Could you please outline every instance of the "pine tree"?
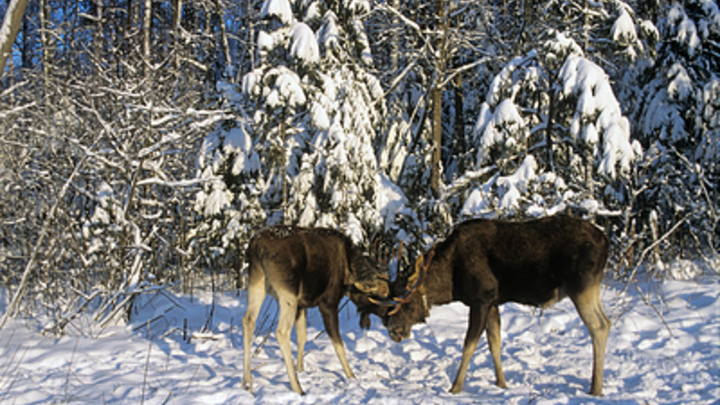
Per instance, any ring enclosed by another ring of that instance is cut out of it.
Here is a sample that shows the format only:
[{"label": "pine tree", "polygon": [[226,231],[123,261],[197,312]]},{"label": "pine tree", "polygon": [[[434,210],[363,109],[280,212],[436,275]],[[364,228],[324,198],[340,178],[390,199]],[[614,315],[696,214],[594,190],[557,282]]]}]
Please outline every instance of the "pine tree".
[{"label": "pine tree", "polygon": [[621,179],[628,177],[632,163],[641,153],[639,145],[630,140],[629,122],[622,114],[606,74],[599,66],[585,58],[582,50],[575,41],[557,33],[545,41],[539,50],[514,59],[494,78],[474,129],[471,144],[476,145],[476,169],[457,180],[451,187],[454,193],[464,192],[468,197],[461,214],[468,216],[512,216],[545,215],[570,207],[595,213],[614,208],[626,197]]},{"label": "pine tree", "polygon": [[358,242],[379,231],[381,226],[381,220],[377,205],[378,197],[378,171],[373,145],[383,112],[382,90],[378,80],[368,72],[373,62],[368,40],[360,17],[369,11],[369,2],[338,1],[334,2],[310,2],[305,13],[309,26],[316,28],[321,58],[316,72],[317,86],[309,95],[308,109],[311,117],[308,131],[312,136],[311,146],[302,157],[299,174],[294,180],[291,194],[298,222],[303,225],[318,225],[343,228]]},{"label": "pine tree", "polygon": [[[263,23],[257,38],[259,65],[243,77],[242,92],[245,99],[236,103],[244,105],[250,117],[246,130],[252,145],[238,156],[248,159],[253,155],[253,187],[244,186],[235,189],[248,201],[258,200],[269,223],[285,222],[308,226],[322,226],[344,229],[358,242],[379,231],[382,222],[378,206],[378,173],[373,144],[383,111],[382,90],[377,79],[367,71],[372,67],[372,56],[360,17],[369,11],[369,2],[298,2],[293,6],[286,0],[266,0],[260,12]],[[208,198],[210,192],[220,194],[232,189],[225,174],[222,184],[216,182],[199,197],[199,209],[212,200]],[[214,166],[230,168],[234,163],[225,161],[232,155],[225,153]],[[222,207],[234,205],[229,198]],[[254,214],[251,224],[261,217]]]},{"label": "pine tree", "polygon": [[668,253],[675,253],[673,247],[690,247],[697,251],[718,246],[718,233],[720,174],[718,166],[719,157],[720,85],[718,74],[720,67],[720,15],[717,4],[710,0],[687,0],[673,5],[660,23],[661,40],[655,64],[647,68],[640,77],[642,93],[633,111],[637,135],[647,150],[647,156],[641,165],[640,182],[645,188],[638,205],[638,215],[643,225],[640,231],[659,228],[653,238],[675,229],[675,224],[685,221],[680,231],[669,240]]}]

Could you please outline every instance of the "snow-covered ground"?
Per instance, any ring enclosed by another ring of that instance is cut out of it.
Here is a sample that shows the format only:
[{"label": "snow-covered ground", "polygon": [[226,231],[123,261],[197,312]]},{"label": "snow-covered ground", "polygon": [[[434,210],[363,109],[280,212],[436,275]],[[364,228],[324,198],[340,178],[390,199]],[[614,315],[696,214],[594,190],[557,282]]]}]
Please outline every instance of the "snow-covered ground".
[{"label": "snow-covered ground", "polygon": [[[357,380],[346,379],[315,309],[308,312],[308,340],[305,372],[298,374],[306,395],[301,397],[291,391],[274,332],[263,344],[264,336],[255,338],[253,365],[255,395],[241,389],[243,356],[241,319],[245,304],[245,295],[206,295],[195,298],[158,293],[149,295],[130,324],[99,330],[80,322],[68,328],[69,335],[61,338],[41,337],[36,320],[12,320],[0,332],[0,403],[15,404],[69,403],[74,404],[218,404],[273,403],[410,404],[417,403],[564,404],[610,403],[635,404],[714,404],[720,402],[720,311],[718,275],[705,275],[690,281],[672,281],[626,285],[609,283],[603,293],[604,305],[613,322],[605,368],[604,398],[588,396],[592,359],[590,337],[568,299],[546,312],[511,304],[502,307],[503,359],[508,389],[495,387],[492,363],[484,337],[472,360],[463,394],[454,395],[447,393],[458,367],[468,312],[461,303],[434,308],[428,325],[415,326],[412,338],[398,344],[392,342],[376,317],[369,332],[360,330],[352,303],[342,308],[341,331]],[[260,334],[272,324],[273,306],[268,298],[265,311],[257,326]],[[184,330],[193,335],[189,342],[183,339]],[[210,332],[198,333],[210,321]]]}]

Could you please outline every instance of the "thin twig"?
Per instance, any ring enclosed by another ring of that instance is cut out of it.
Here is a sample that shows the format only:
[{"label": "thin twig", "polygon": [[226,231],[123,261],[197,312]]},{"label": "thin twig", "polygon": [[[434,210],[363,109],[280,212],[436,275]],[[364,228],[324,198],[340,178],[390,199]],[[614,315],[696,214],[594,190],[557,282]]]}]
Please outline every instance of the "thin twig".
[{"label": "thin twig", "polygon": [[623,293],[626,292],[629,286],[634,279],[639,268],[644,264],[645,256],[651,251],[675,232],[688,218],[691,214],[688,214],[674,225],[671,229],[646,248],[642,253],[631,273],[625,286],[622,291]]},{"label": "thin twig", "polygon": [[654,304],[653,305],[650,301],[640,289],[636,284],[636,288],[640,296],[643,300],[643,302],[654,310],[659,317],[665,327],[668,331],[671,337],[675,337],[669,325],[664,318],[664,317]]},{"label": "thin twig", "polygon": [[148,321],[147,326],[147,336],[149,340],[148,352],[147,354],[146,361],[142,391],[141,405],[144,404],[146,391],[147,379],[149,368],[150,358],[152,350],[152,339],[150,335],[150,321]]},{"label": "thin twig", "polygon": [[78,345],[80,338],[80,336],[78,336],[69,362],[67,371],[66,376],[65,388],[64,397],[64,401],[68,403],[68,391],[70,383],[69,383],[71,372],[72,365],[74,361],[74,357],[76,353]]},{"label": "thin twig", "polygon": [[[13,386],[17,380],[17,371],[28,350],[28,347],[23,348],[25,349],[20,357],[15,364],[14,368],[10,369],[13,365],[13,360],[16,358],[17,354],[23,346],[22,345],[18,345],[10,360],[6,369],[4,373],[2,379],[5,379],[5,376],[9,376],[13,375],[16,376],[8,381],[10,381],[2,398],[0,398],[0,402],[3,402],[10,392]],[[7,372],[10,371],[10,373]]]},{"label": "thin twig", "polygon": [[71,183],[82,167],[88,156],[86,154],[78,163],[58,194],[54,203],[46,217],[37,240],[26,265],[18,288],[12,300],[8,306],[5,313],[0,321],[0,331],[4,327],[8,319],[12,316],[14,316],[20,301],[24,294],[29,282],[31,272],[35,265],[40,249],[49,233],[50,223],[55,219],[55,215],[58,208],[69,188]]}]

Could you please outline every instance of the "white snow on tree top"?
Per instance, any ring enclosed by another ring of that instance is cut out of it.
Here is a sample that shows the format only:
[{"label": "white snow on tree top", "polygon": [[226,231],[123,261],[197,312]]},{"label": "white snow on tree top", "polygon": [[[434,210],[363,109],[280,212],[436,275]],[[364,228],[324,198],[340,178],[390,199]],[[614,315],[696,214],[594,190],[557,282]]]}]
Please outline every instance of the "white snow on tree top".
[{"label": "white snow on tree top", "polygon": [[256,86],[260,83],[261,73],[257,70],[246,73],[243,77],[242,82],[242,93],[248,96],[252,96],[257,88]]},{"label": "white snow on tree top", "polygon": [[512,100],[508,98],[502,101],[491,115],[488,117],[487,110],[481,109],[481,119],[490,119],[484,123],[478,121],[475,128],[484,128],[483,134],[480,140],[480,145],[477,162],[481,165],[488,159],[487,152],[493,145],[502,143],[506,148],[513,149],[520,142],[524,141],[528,134],[525,128],[523,119],[519,112],[517,107]]},{"label": "white snow on tree top", "polygon": [[527,155],[521,164],[512,175],[508,176],[499,177],[496,183],[500,186],[508,188],[513,187],[523,192],[527,190],[529,183],[536,179],[536,171],[538,167],[537,162],[533,156],[534,155]]},{"label": "white snow on tree top", "polygon": [[286,105],[292,107],[302,105],[306,103],[306,96],[302,88],[300,79],[296,73],[282,66],[271,70],[266,74],[270,76],[278,74],[274,87],[267,97],[266,101],[267,105],[274,108],[282,105]]},{"label": "white snow on tree top", "polygon": [[274,16],[278,18],[283,24],[288,25],[292,22],[293,18],[293,14],[289,0],[266,0],[263,4],[260,14],[260,18],[268,18]]},{"label": "white snow on tree top", "polygon": [[[573,54],[569,56],[559,74],[564,98],[575,95],[578,99],[574,118],[571,127],[571,135],[576,136],[582,131],[585,142],[594,147],[593,143],[602,140],[601,162],[598,167],[599,172],[612,178],[616,177],[616,169],[618,165],[623,172],[627,172],[630,168],[630,163],[640,155],[640,143],[630,141],[630,125],[628,120],[622,116],[620,106],[614,95],[606,74],[601,68],[591,61]],[[594,128],[585,128],[591,124]]]},{"label": "white snow on tree top", "polygon": [[337,17],[335,13],[329,10],[325,15],[325,22],[321,28],[318,34],[318,39],[325,49],[332,49],[340,44],[338,43],[340,35],[339,30],[337,23]]},{"label": "white snow on tree top", "polygon": [[311,28],[303,23],[297,23],[293,25],[293,30],[290,49],[290,55],[295,58],[303,61],[307,63],[316,63],[320,60],[320,56],[317,39]]},{"label": "white snow on tree top", "polygon": [[677,141],[685,138],[687,135],[680,105],[693,92],[692,82],[685,68],[680,63],[676,63],[666,72],[667,87],[660,89],[650,100],[647,112],[639,123],[641,131],[646,135],[651,135],[656,131],[660,130],[659,139],[665,139],[669,136],[672,141]]},{"label": "white snow on tree top", "polygon": [[627,44],[631,44],[637,41],[637,34],[633,20],[628,11],[621,7],[619,16],[614,23],[611,32],[613,41],[617,43]]},{"label": "white snow on tree top", "polygon": [[717,3],[712,0],[699,0],[702,6],[702,9],[707,18],[703,20],[699,23],[699,28],[703,38],[709,38],[711,31],[716,34],[720,34],[720,9]]},{"label": "white snow on tree top", "polygon": [[259,31],[257,41],[258,48],[262,51],[266,51],[272,49],[275,45],[275,38],[269,34],[264,31]]},{"label": "white snow on tree top", "polygon": [[531,51],[527,55],[515,58],[504,67],[501,72],[496,75],[493,80],[487,94],[487,103],[492,106],[498,104],[501,98],[514,98],[515,93],[520,89],[519,85],[516,85],[512,90],[512,95],[504,94],[501,90],[506,83],[513,82],[511,79],[515,71],[528,60],[536,57],[535,51]]},{"label": "white snow on tree top", "polygon": [[686,46],[689,54],[692,57],[695,53],[697,49],[701,44],[700,38],[698,37],[697,28],[695,24],[687,15],[682,5],[677,2],[668,13],[667,19],[667,23],[671,30],[671,34],[674,34],[675,39]]}]

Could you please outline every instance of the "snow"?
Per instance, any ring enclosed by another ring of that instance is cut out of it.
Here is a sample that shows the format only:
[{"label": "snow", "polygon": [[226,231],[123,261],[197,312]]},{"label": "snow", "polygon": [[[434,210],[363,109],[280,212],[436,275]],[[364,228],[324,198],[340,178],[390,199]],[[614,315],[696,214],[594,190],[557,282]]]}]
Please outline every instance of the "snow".
[{"label": "snow", "polygon": [[[559,74],[561,82],[561,91],[564,96],[576,95],[578,99],[576,110],[570,130],[571,135],[577,136],[580,132],[587,143],[594,147],[596,142],[602,139],[601,152],[602,159],[598,166],[598,171],[609,177],[615,179],[617,168],[625,173],[629,171],[631,162],[641,155],[641,148],[639,142],[630,140],[630,123],[622,114],[620,105],[616,99],[604,70],[591,61],[580,56],[569,55]],[[586,127],[592,125],[592,128],[582,128],[584,122]],[[593,117],[597,117],[594,122],[590,121]]]},{"label": "snow", "polygon": [[275,45],[276,39],[273,35],[267,33],[261,30],[258,34],[257,41],[257,45],[260,50],[264,51],[268,51],[272,49]]},{"label": "snow", "polygon": [[378,319],[373,317],[371,330],[361,331],[352,303],[340,310],[341,333],[356,380],[346,378],[326,334],[317,308],[308,311],[308,343],[306,347],[306,371],[298,374],[306,396],[292,393],[274,332],[266,340],[277,305],[268,298],[259,319],[269,315],[269,322],[259,322],[253,345],[254,395],[241,388],[243,356],[241,319],[246,305],[246,295],[197,293],[192,297],[156,291],[143,296],[129,325],[97,328],[79,318],[66,336],[56,338],[39,335],[40,319],[12,319],[0,332],[0,397],[11,403],[34,404],[50,403],[243,404],[294,404],[319,403],[368,404],[380,403],[401,404],[435,403],[440,404],[523,404],[528,403],[549,404],[715,404],[720,396],[720,305],[717,275],[697,276],[696,263],[678,260],[676,271],[698,277],[694,280],[638,283],[628,286],[610,282],[603,292],[604,306],[614,324],[608,341],[603,398],[588,396],[592,359],[590,338],[569,299],[544,312],[512,303],[502,306],[502,356],[508,389],[495,387],[492,363],[484,336],[472,358],[463,393],[448,394],[461,357],[461,347],[467,325],[468,308],[459,303],[433,308],[428,323],[414,327],[412,337],[398,344],[391,341]]},{"label": "snow", "polygon": [[[475,128],[484,127],[484,131],[480,141],[480,146],[477,160],[478,164],[485,163],[489,157],[487,152],[492,145],[504,143],[504,147],[512,150],[519,141],[524,141],[527,133],[521,130],[524,126],[524,121],[512,99],[505,99],[499,104],[486,124],[481,124],[479,120]],[[519,133],[522,139],[517,139],[509,135]],[[486,113],[481,110],[481,119],[483,119]]]},{"label": "snow", "polygon": [[317,41],[315,35],[310,27],[303,23],[294,23],[290,49],[290,55],[295,58],[301,60],[306,63],[317,63],[320,59],[320,55]]},{"label": "snow", "polygon": [[333,49],[339,45],[340,32],[337,21],[337,17],[334,12],[328,11],[325,15],[325,24],[321,28],[318,34],[319,41],[325,49]]},{"label": "snow", "polygon": [[672,100],[682,102],[686,100],[693,93],[693,85],[692,80],[683,66],[679,63],[675,63],[669,70],[666,76],[671,79],[668,88],[668,94]]},{"label": "snow", "polygon": [[402,190],[383,173],[378,173],[377,178],[378,190],[377,211],[381,213],[386,231],[395,223],[395,216],[403,214],[413,216],[413,212],[409,207],[409,203]]},{"label": "snow", "polygon": [[203,205],[204,209],[203,214],[209,217],[219,214],[223,208],[229,206],[232,199],[232,195],[223,188],[218,182],[215,189],[207,196],[205,201]]},{"label": "snow", "polygon": [[[486,102],[490,105],[496,105],[501,101],[500,98],[505,95],[501,90],[506,83],[512,82],[511,78],[512,78],[516,70],[527,61],[535,57],[537,52],[531,51],[525,56],[515,58],[511,61],[494,77],[487,94],[487,98]],[[517,85],[513,90],[512,95],[508,98],[513,98],[516,91],[520,89]]]},{"label": "snow", "polygon": [[637,33],[635,29],[635,25],[628,11],[621,7],[619,16],[613,25],[611,33],[614,42],[619,43],[631,44],[637,41]]},{"label": "snow", "polygon": [[252,71],[243,76],[242,83],[242,92],[247,96],[252,96],[259,86],[261,79],[261,73],[257,71]]},{"label": "snow", "polygon": [[284,67],[279,67],[271,70],[267,76],[278,74],[274,87],[267,97],[266,102],[268,106],[275,108],[284,104],[293,107],[305,104],[306,100],[305,94],[300,83],[301,81],[296,73]]},{"label": "snow", "polygon": [[315,127],[322,130],[327,130],[330,126],[330,119],[324,107],[319,103],[314,102],[310,109],[310,114],[312,118],[312,122]]},{"label": "snow", "polygon": [[681,4],[676,3],[668,13],[667,19],[668,23],[679,42],[686,45],[690,56],[693,57],[698,48],[701,44],[701,41],[697,33],[697,28],[695,24],[686,14]]},{"label": "snow", "polygon": [[712,33],[720,33],[720,8],[716,2],[712,0],[700,0],[701,6],[706,18],[700,21],[700,31],[704,39],[709,39]]},{"label": "snow", "polygon": [[504,211],[519,208],[520,200],[522,195],[527,189],[530,182],[536,179],[536,170],[538,166],[536,160],[532,155],[527,155],[520,166],[512,175],[497,178],[497,185],[504,188],[505,191],[500,200],[498,208]]},{"label": "snow", "polygon": [[640,123],[640,128],[645,135],[651,135],[654,131],[667,126],[670,130],[670,136],[673,141],[678,141],[684,139],[687,135],[681,109],[682,103],[692,94],[693,88],[692,81],[684,67],[679,63],[674,63],[667,72],[666,77],[668,81],[667,88],[662,88],[656,93],[652,99],[645,115]]},{"label": "snow", "polygon": [[284,24],[289,25],[293,19],[293,15],[289,0],[266,0],[263,4],[260,14],[260,18],[268,18],[272,16],[276,17]]}]

